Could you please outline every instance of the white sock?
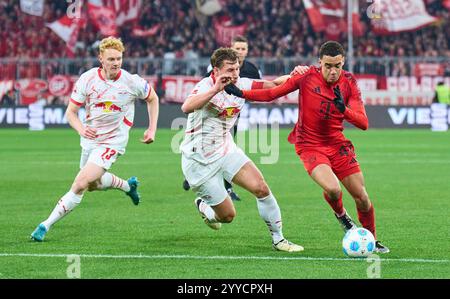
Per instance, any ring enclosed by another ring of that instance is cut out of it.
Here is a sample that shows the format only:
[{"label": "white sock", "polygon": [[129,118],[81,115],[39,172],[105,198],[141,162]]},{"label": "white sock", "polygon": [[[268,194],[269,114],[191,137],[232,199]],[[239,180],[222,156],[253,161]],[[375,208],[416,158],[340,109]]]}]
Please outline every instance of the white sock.
[{"label": "white sock", "polygon": [[257,198],[257,205],[259,213],[261,217],[265,222],[268,227],[272,237],[274,245],[284,239],[282,232],[282,225],[281,214],[280,209],[276,200],[271,192],[267,197],[261,198]]},{"label": "white sock", "polygon": [[49,217],[43,222],[42,222],[48,231],[52,225],[56,222],[62,218],[75,208],[81,201],[83,195],[78,195],[71,191],[69,191],[59,200],[54,209],[51,213]]},{"label": "white sock", "polygon": [[216,216],[215,211],[207,204],[202,200],[201,200],[199,205],[199,209],[207,218],[211,223],[215,223],[218,222],[215,216]]},{"label": "white sock", "polygon": [[120,189],[125,192],[129,192],[130,191],[130,187],[127,181],[120,178],[111,173],[107,172],[101,177],[101,185],[97,188],[101,190],[112,189]]}]

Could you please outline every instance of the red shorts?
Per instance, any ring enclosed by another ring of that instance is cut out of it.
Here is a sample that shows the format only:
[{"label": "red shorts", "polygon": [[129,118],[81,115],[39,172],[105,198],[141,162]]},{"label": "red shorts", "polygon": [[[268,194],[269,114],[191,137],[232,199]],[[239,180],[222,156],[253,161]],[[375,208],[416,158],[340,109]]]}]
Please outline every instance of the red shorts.
[{"label": "red shorts", "polygon": [[341,180],[350,175],[361,171],[354,150],[353,144],[349,141],[344,142],[329,146],[317,147],[303,147],[295,144],[296,151],[300,158],[303,162],[305,169],[310,176],[315,167],[321,164],[325,164],[330,166],[337,177]]}]

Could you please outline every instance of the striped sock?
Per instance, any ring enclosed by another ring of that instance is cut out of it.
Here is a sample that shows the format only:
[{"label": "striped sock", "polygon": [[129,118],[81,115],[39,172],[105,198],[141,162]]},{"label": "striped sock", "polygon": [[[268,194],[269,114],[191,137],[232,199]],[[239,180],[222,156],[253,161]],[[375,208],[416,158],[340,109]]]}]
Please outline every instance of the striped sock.
[{"label": "striped sock", "polygon": [[276,200],[271,192],[269,195],[263,198],[257,198],[257,205],[259,213],[261,217],[265,222],[271,234],[274,244],[276,244],[285,238],[282,233],[282,222],[280,209]]},{"label": "striped sock", "polygon": [[43,223],[45,227],[49,230],[51,226],[62,218],[75,208],[81,201],[83,195],[78,195],[71,191],[69,191],[59,200],[54,209],[49,216]]},{"label": "striped sock", "polygon": [[130,191],[130,187],[127,181],[120,178],[111,173],[107,172],[101,177],[101,185],[97,187],[101,190],[112,189],[119,189],[125,192],[129,192]]}]

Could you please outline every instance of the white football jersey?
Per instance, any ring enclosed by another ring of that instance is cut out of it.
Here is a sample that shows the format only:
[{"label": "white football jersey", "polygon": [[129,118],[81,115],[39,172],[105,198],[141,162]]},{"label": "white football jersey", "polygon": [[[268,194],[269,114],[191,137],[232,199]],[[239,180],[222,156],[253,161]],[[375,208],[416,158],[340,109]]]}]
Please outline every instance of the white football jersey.
[{"label": "white football jersey", "polygon": [[71,102],[79,106],[85,105],[86,113],[85,125],[97,129],[98,136],[95,140],[91,140],[81,137],[81,146],[84,148],[100,145],[116,149],[119,153],[123,154],[128,141],[128,136],[129,130],[133,124],[134,116],[134,101],[137,99],[145,99],[150,95],[151,88],[148,82],[136,74],[132,75],[125,70],[121,69],[114,80],[108,80],[103,77],[101,73],[101,68],[93,68],[82,74],[75,84],[71,97]]},{"label": "white football jersey", "polygon": [[[184,156],[189,159],[193,159],[204,164],[209,164],[219,159],[235,148],[235,144],[230,132],[236,121],[239,114],[245,103],[245,99],[230,95],[223,91],[221,91],[212,98],[204,107],[189,114],[184,139],[180,146],[181,151]],[[196,85],[191,93],[188,97],[209,91],[214,85],[214,78],[211,76],[203,79]],[[240,89],[247,90],[252,89],[253,80],[246,78],[239,78],[236,84]]]}]

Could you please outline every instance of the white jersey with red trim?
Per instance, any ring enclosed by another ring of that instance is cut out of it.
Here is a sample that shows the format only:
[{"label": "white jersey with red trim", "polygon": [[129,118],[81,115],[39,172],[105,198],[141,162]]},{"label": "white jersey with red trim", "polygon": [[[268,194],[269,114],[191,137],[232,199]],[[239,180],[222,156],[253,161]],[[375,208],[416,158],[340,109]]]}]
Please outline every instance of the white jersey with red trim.
[{"label": "white jersey with red trim", "polygon": [[[189,159],[193,159],[204,164],[209,164],[219,159],[224,156],[229,152],[235,149],[236,146],[230,132],[236,122],[237,118],[245,103],[245,99],[240,98],[233,95],[229,95],[225,91],[221,91],[214,96],[204,107],[189,114],[184,139],[180,146],[181,151],[184,156]],[[209,91],[214,85],[214,78],[211,76],[203,79],[195,86],[189,97]],[[237,87],[244,90],[252,89],[253,80],[246,78],[239,78],[236,84]]]},{"label": "white jersey with red trim", "polygon": [[151,88],[146,80],[137,75],[133,75],[126,71],[121,69],[114,80],[109,80],[104,78],[101,73],[101,68],[93,68],[82,74],[75,84],[71,97],[71,102],[79,106],[85,105],[86,115],[85,125],[97,129],[97,137],[94,141],[81,137],[81,147],[86,148],[98,145],[113,148],[123,154],[128,141],[128,136],[129,130],[133,123],[134,115],[134,101],[137,99],[146,99],[150,93]]}]

